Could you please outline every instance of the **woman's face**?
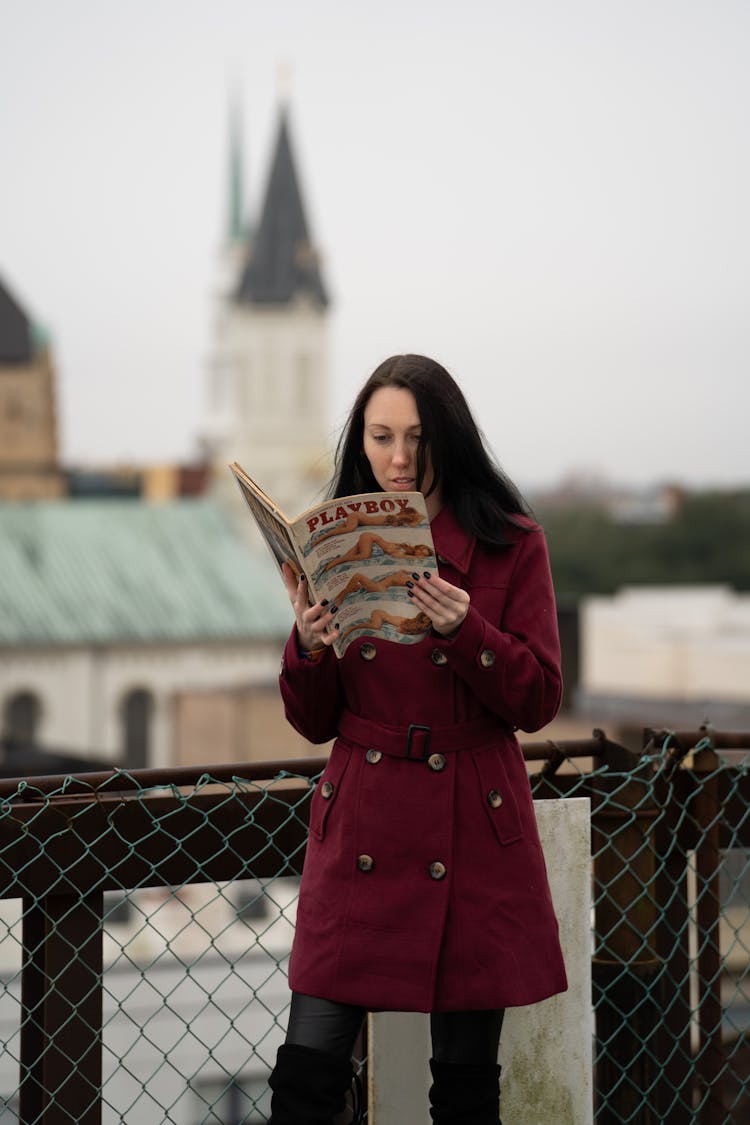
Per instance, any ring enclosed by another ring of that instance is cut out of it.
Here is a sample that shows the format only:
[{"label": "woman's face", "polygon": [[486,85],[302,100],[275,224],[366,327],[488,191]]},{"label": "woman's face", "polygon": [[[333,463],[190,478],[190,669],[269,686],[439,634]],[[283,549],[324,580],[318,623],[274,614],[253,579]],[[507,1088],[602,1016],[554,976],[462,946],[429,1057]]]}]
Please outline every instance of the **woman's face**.
[{"label": "woman's face", "polygon": [[[421,423],[414,395],[404,387],[380,387],[372,394],[365,408],[363,447],[378,485],[385,491],[419,491],[420,487],[417,481],[417,456],[421,440]],[[428,449],[426,453],[424,478],[421,483],[421,492],[426,493],[433,483],[433,471]],[[431,520],[442,507],[438,489],[426,498],[428,515]]]}]

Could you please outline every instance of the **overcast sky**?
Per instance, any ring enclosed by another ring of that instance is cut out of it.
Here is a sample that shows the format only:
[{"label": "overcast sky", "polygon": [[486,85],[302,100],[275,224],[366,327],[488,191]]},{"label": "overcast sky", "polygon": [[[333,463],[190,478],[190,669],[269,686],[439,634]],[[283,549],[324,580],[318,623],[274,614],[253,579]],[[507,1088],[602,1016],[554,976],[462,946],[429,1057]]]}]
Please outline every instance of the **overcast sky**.
[{"label": "overcast sky", "polygon": [[375,5],[352,0],[4,0],[0,6],[0,275],[33,316],[52,331],[58,368],[63,455],[68,462],[157,461],[194,455],[205,409],[217,264],[227,214],[229,105],[233,87],[243,103],[248,210],[257,210],[277,125],[279,64],[291,72],[291,131],[314,237],[322,251],[333,301],[331,427],[337,427],[361,381],[382,357],[402,350],[431,353],[457,375],[504,467],[526,488],[571,472],[596,471],[616,481],[680,480],[691,485],[750,482],[750,158],[750,5],[744,0],[381,0]]}]

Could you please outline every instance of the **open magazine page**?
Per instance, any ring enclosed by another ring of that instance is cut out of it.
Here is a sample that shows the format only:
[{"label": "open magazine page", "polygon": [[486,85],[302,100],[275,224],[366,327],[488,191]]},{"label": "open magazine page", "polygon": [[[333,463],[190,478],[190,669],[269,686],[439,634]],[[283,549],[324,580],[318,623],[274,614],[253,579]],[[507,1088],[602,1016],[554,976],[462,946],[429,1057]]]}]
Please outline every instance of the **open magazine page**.
[{"label": "open magazine page", "polygon": [[244,473],[235,471],[234,466],[231,466],[244,498],[253,516],[264,539],[280,568],[284,562],[289,563],[298,578],[301,571],[297,549],[288,524],[277,514],[275,509],[263,502],[265,495]]},{"label": "open magazine page", "polygon": [[372,635],[403,644],[418,643],[430,628],[430,621],[411,603],[406,586],[413,572],[437,571],[437,564],[424,499],[421,493],[386,493],[380,492],[333,500],[307,513],[293,524],[293,530],[313,597],[316,601],[325,598],[338,605],[339,635],[333,646],[338,657],[342,656],[351,642],[359,637]]}]

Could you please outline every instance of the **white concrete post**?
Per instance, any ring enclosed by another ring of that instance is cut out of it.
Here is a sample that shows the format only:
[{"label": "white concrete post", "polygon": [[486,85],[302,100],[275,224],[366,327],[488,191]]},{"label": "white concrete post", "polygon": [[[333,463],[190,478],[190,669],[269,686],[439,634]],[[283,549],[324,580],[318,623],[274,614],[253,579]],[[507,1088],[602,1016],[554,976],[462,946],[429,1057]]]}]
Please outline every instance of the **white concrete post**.
[{"label": "white concrete post", "polygon": [[[590,803],[588,797],[535,801],[536,815],[558,921],[569,984],[568,992],[529,1007],[508,1009],[504,1023],[499,1057],[502,1067],[501,1117],[504,1125],[591,1125],[593,1119],[592,1068],[591,915]],[[418,1013],[380,1013],[369,1016],[369,1121],[375,1125],[430,1125],[428,1102],[430,1043],[428,1017]]]}]

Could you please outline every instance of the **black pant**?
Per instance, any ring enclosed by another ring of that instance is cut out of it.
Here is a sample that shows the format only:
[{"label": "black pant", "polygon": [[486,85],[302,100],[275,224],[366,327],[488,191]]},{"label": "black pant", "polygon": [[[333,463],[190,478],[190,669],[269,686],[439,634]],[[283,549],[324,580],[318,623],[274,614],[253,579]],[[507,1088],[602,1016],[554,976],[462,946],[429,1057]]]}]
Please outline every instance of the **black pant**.
[{"label": "black pant", "polygon": [[[286,1042],[309,1047],[347,1058],[351,1057],[355,1041],[364,1021],[366,1009],[308,996],[293,992]],[[496,1063],[504,1010],[486,1010],[431,1013],[430,1020],[433,1057],[440,1062],[477,1064]]]}]

